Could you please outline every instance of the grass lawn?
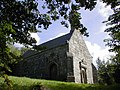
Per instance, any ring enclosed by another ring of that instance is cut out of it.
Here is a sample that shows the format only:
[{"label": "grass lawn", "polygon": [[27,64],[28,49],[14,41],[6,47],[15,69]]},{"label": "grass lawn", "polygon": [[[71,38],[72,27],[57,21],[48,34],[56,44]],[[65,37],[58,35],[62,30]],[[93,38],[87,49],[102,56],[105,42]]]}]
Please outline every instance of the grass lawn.
[{"label": "grass lawn", "polygon": [[[92,84],[79,84],[67,82],[53,81],[49,80],[33,79],[28,78],[24,77],[19,77],[9,76],[9,79],[12,81],[13,85],[13,90],[39,90],[34,88],[37,87],[35,88],[42,86],[42,88],[48,88],[47,89],[48,90],[120,90],[120,85],[115,85],[107,86]],[[0,90],[8,90],[8,88],[6,84],[4,83],[4,79],[2,78],[0,78]],[[45,90],[47,90],[45,89],[43,89]]]}]

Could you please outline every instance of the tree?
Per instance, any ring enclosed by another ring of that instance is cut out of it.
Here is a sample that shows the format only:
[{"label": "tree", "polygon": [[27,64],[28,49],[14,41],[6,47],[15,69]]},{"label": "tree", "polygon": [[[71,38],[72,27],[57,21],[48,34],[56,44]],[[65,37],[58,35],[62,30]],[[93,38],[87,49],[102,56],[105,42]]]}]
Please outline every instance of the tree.
[{"label": "tree", "polygon": [[[6,72],[8,75],[11,71],[11,69],[12,65],[20,61],[21,59],[22,61],[21,51],[17,49],[19,48],[16,48],[16,47],[12,45],[8,45],[8,47],[6,51],[4,51],[3,55],[5,55],[3,56],[7,58],[4,58],[4,61],[1,60],[0,65],[0,73],[2,74]],[[3,48],[3,50],[4,50],[4,49]],[[1,52],[1,54],[2,54],[2,53]],[[8,60],[7,61],[7,59],[8,59]]]},{"label": "tree", "polygon": [[98,82],[101,84],[111,85],[113,82],[114,84],[112,76],[112,71],[114,70],[111,69],[111,65],[109,61],[105,62],[104,59],[102,62],[98,57],[97,62],[96,60],[98,71],[97,69],[98,75]]},{"label": "tree", "polygon": [[27,51],[31,49],[32,48],[23,47],[21,48],[20,49],[21,55],[22,55]]},{"label": "tree", "polygon": [[104,31],[107,32],[109,34],[110,38],[105,40],[105,42],[107,42],[106,46],[107,44],[111,49],[110,50],[111,52],[115,52],[116,53],[116,57],[113,59],[116,59],[118,61],[115,63],[120,64],[120,36],[119,38],[120,34],[120,27],[119,29],[120,25],[120,17],[119,19],[120,15],[120,10],[119,3],[120,5],[119,1],[118,4],[116,1],[116,4],[110,7],[113,9],[114,13],[113,14],[109,16],[108,20],[106,21],[107,25],[111,26]]},{"label": "tree", "polygon": [[[4,26],[8,26],[11,28],[5,28],[7,29],[1,31],[5,31],[3,32],[7,34],[7,36],[12,36],[9,38],[13,40],[13,42],[17,42],[23,44],[33,45],[35,42],[35,40],[34,39],[30,37],[30,32],[37,32],[36,26],[38,26],[40,29],[43,25],[44,29],[47,29],[50,24],[51,24],[51,20],[56,20],[60,18],[58,17],[62,17],[66,20],[70,19],[69,18],[69,13],[71,8],[73,10],[75,14],[79,14],[78,11],[79,9],[80,11],[80,7],[85,7],[85,9],[90,9],[91,11],[94,7],[96,3],[95,0],[75,0],[75,2],[73,2],[70,0],[43,0],[44,2],[43,8],[47,8],[48,10],[49,11],[45,13],[47,14],[41,14],[39,10],[37,9],[38,3],[36,0],[8,0],[10,1],[5,0],[1,0],[0,3],[0,9],[1,7],[0,14],[0,25],[6,27]],[[76,27],[77,29],[81,27],[82,28],[80,23],[78,22],[76,22],[78,26]],[[76,15],[78,19],[80,22],[80,16]],[[83,35],[85,32],[86,31],[83,31]],[[64,24],[64,22],[61,23]],[[72,6],[69,6],[70,5]]]},{"label": "tree", "polygon": [[111,63],[110,67],[113,68],[113,76],[114,80],[116,83],[120,83],[120,5],[119,7],[120,3],[119,0],[114,0],[110,1],[108,0],[104,0],[102,1],[108,4],[106,5],[111,5],[111,9],[115,12],[111,15],[110,15],[107,21],[105,21],[110,27],[105,30],[105,32],[107,32],[110,37],[111,38],[109,38],[104,41],[108,44],[105,44],[110,47],[110,50],[108,50],[115,53],[115,56],[110,59],[112,63]]},{"label": "tree", "polygon": [[[27,44],[31,44],[30,45],[34,42],[35,42],[35,40],[31,38],[29,33],[28,33],[33,26],[33,21],[36,21],[35,15],[38,15],[31,12],[33,10],[29,8],[30,2],[25,2],[13,0],[1,0],[0,3],[0,66],[6,68],[7,68],[8,64],[13,60],[15,59],[14,55],[11,51],[8,45],[13,43],[16,42]],[[33,7],[34,7],[33,9],[34,11],[36,3],[32,3],[34,4],[30,6]]]},{"label": "tree", "polygon": [[[83,26],[84,25],[80,23],[81,17],[79,11],[80,9],[84,7],[86,9],[87,9],[91,10],[95,7],[96,3],[97,0],[42,0],[45,1],[44,6],[43,4],[43,8],[47,8],[48,9],[47,14],[50,16],[51,20],[55,21],[56,20],[62,18],[64,18],[63,22],[62,20],[61,23],[63,25],[65,25],[65,27],[68,27],[68,25],[66,21],[66,20],[70,22],[70,24],[74,26],[75,30],[76,29],[80,28],[80,32],[85,35],[88,36],[88,33],[86,31],[87,29]],[[75,15],[74,16],[73,18],[73,15],[71,19],[71,14]],[[72,19],[72,23],[71,21]]]}]

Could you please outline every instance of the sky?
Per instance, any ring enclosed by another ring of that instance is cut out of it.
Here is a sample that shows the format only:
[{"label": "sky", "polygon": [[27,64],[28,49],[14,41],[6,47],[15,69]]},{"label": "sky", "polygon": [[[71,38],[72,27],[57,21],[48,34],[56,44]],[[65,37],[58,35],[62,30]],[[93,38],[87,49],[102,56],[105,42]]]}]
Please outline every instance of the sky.
[{"label": "sky", "polygon": [[[112,15],[112,9],[111,11],[110,6],[105,6],[105,4],[99,1],[98,0],[98,4],[97,4],[95,9],[91,11],[82,9],[83,10],[80,10],[82,18],[81,22],[82,22],[85,27],[87,27],[89,33],[89,37],[84,37],[85,42],[91,55],[93,58],[93,62],[95,65],[96,67],[96,61],[98,57],[102,60],[103,60],[107,61],[107,57],[108,59],[110,55],[113,55],[113,53],[110,53],[108,50],[109,48],[105,46],[105,42],[103,42],[103,40],[109,37],[104,31],[107,26],[106,27],[105,23],[101,23],[106,20],[107,20],[108,17],[111,13]],[[31,33],[31,36],[35,38],[36,38],[37,42],[37,46],[38,45],[42,43],[50,40],[63,35],[67,33],[69,33],[70,29],[71,28],[65,28],[65,27],[61,25],[59,21],[55,21],[57,22],[54,22],[47,30],[39,29],[43,32],[39,33]],[[21,46],[17,44],[16,46]],[[39,9],[41,8],[39,7],[38,7]],[[39,4],[41,3],[40,1]]]}]

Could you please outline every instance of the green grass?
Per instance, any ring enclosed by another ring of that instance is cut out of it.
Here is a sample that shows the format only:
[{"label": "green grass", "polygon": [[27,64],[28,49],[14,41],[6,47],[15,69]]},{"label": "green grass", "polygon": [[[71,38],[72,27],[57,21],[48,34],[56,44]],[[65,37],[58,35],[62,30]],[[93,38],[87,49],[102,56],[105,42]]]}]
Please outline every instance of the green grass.
[{"label": "green grass", "polygon": [[[118,85],[105,86],[101,85],[91,84],[79,84],[67,82],[54,81],[46,80],[36,79],[32,79],[24,77],[19,77],[9,76],[9,79],[12,81],[13,85],[13,90],[33,90],[33,87],[38,86],[38,85],[41,86],[45,87],[49,90],[120,90],[120,86]],[[4,84],[4,79],[2,78],[0,78],[0,90],[8,90],[8,89],[5,83]]]}]

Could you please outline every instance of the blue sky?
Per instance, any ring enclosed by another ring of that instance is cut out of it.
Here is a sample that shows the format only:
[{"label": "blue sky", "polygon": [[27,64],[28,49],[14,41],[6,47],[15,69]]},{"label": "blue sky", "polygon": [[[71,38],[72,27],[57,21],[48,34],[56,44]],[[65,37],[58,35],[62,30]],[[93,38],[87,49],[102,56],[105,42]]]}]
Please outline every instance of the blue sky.
[{"label": "blue sky", "polygon": [[[93,58],[93,63],[95,64],[96,60],[99,56],[102,60],[104,60],[102,59],[107,60],[107,58],[113,53],[109,53],[108,51],[108,47],[105,47],[105,43],[102,41],[106,38],[109,37],[104,31],[106,27],[107,26],[103,23],[102,22],[108,19],[107,18],[111,13],[112,15],[112,12],[110,8],[110,6],[105,7],[105,4],[101,3],[103,2],[98,2],[98,3],[95,9],[91,11],[87,10],[80,10],[82,16],[82,20],[81,21],[84,25],[85,26],[87,27],[89,33],[89,37],[84,37],[85,41],[90,52]],[[37,42],[37,44],[39,44],[45,42],[54,38],[58,37],[67,33],[69,33],[70,29],[71,28],[66,28],[61,25],[59,21],[57,21],[53,23],[48,29],[48,30],[39,29],[43,32],[39,33],[32,33],[31,36],[35,38],[36,38]],[[41,2],[38,3],[41,4]],[[18,44],[17,46],[19,46]]]}]

